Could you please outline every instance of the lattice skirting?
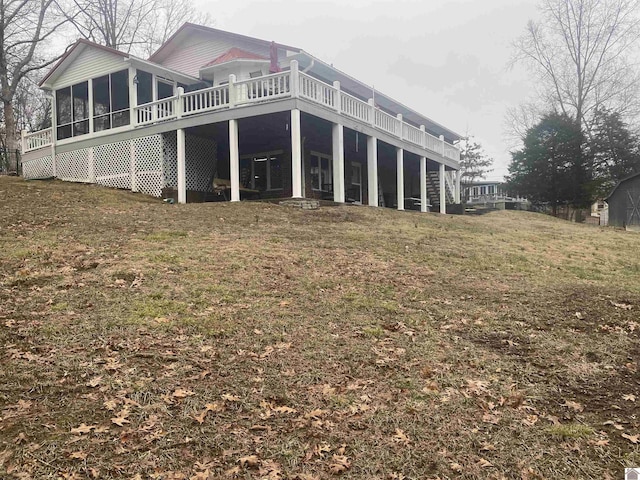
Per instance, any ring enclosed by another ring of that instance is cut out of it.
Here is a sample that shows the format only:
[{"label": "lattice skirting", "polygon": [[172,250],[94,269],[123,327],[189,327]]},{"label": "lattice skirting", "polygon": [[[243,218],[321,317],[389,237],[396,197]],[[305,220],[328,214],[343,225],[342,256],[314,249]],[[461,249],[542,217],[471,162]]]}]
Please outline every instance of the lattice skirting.
[{"label": "lattice skirting", "polygon": [[[53,163],[51,154],[40,157],[22,161],[22,174],[25,179],[42,179],[54,177],[53,167]],[[50,148],[46,151],[50,152]]]},{"label": "lattice skirting", "polygon": [[[76,182],[95,183],[109,187],[137,191],[157,197],[161,196],[162,188],[166,186],[177,187],[177,149],[175,132],[149,136],[56,154],[55,166],[50,153],[41,157],[23,161],[23,176],[27,179],[49,178],[54,176],[62,180]],[[186,158],[186,185],[188,190],[203,191],[211,191],[213,177],[216,166],[217,145],[215,141],[186,134],[185,140]]]},{"label": "lattice skirting", "polygon": [[[212,182],[217,164],[217,143],[213,140],[185,134],[186,176],[186,189],[195,191],[208,192],[212,191]],[[165,175],[165,185],[172,187],[177,188],[177,141],[175,132],[170,132],[163,135],[163,167]]]}]

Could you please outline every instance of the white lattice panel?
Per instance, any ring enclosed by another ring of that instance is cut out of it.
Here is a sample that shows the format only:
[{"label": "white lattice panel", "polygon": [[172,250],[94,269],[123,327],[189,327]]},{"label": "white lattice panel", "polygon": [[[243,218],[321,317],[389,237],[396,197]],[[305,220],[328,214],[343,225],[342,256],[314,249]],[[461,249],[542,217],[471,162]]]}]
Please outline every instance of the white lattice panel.
[{"label": "white lattice panel", "polygon": [[172,132],[169,132],[162,135],[163,162],[164,186],[177,188],[177,146],[176,131]]},{"label": "white lattice panel", "polygon": [[[188,134],[185,136],[186,174],[186,186],[187,190],[201,191],[212,191],[211,179],[216,166],[217,158],[217,143],[211,139],[207,139]],[[163,135],[163,154],[164,158],[163,167],[165,182],[166,186],[177,188],[177,143],[175,131]]]},{"label": "white lattice panel", "polygon": [[136,177],[135,181],[138,191],[153,196],[160,197],[163,184],[162,142],[162,137],[158,135],[133,139],[135,151],[135,171]]},{"label": "white lattice panel", "polygon": [[123,141],[94,147],[96,183],[110,187],[125,189],[131,189],[131,183],[130,173],[131,165],[131,152],[130,141]]},{"label": "white lattice panel", "polygon": [[22,174],[24,179],[41,179],[53,177],[53,164],[51,155],[47,155],[42,157],[22,162]]},{"label": "white lattice panel", "polygon": [[89,149],[81,149],[62,153],[56,155],[56,176],[62,180],[74,182],[90,182],[89,171]]}]

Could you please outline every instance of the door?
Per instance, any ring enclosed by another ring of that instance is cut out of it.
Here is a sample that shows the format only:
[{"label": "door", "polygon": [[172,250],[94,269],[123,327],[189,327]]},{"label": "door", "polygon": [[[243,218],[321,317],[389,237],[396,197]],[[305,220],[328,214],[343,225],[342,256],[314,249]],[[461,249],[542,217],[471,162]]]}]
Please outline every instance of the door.
[{"label": "door", "polygon": [[351,186],[352,186],[350,194],[354,203],[362,204],[362,167],[360,163],[356,162],[351,162]]}]

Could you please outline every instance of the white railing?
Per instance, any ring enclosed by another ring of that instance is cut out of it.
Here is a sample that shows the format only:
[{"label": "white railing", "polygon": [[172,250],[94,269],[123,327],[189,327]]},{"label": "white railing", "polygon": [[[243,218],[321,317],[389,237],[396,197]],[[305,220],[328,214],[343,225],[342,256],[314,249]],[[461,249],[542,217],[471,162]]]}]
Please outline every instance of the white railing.
[{"label": "white railing", "polygon": [[190,92],[181,95],[182,107],[182,115],[188,115],[195,114],[227,107],[229,106],[229,89],[228,85],[223,85]]},{"label": "white railing", "polygon": [[22,153],[24,153],[46,147],[51,145],[53,140],[53,128],[48,128],[43,130],[31,133],[23,132],[22,137]]},{"label": "white railing", "polygon": [[170,97],[136,106],[135,111],[136,125],[145,125],[161,121],[171,120],[177,117],[178,95]]},{"label": "white railing", "polygon": [[403,138],[409,142],[419,146],[424,146],[424,132],[420,129],[406,123],[403,123]]},{"label": "white railing", "polygon": [[343,114],[367,123],[371,123],[370,113],[371,115],[371,107],[368,103],[361,100],[342,91],[340,95],[341,105],[340,111]]},{"label": "white railing", "polygon": [[386,132],[399,137],[399,127],[400,123],[397,117],[391,115],[381,110],[376,108],[375,113],[375,126]]},{"label": "white railing", "polygon": [[460,152],[458,148],[445,142],[444,145],[444,157],[457,161],[460,161]]},{"label": "white railing", "polygon": [[[291,97],[299,97],[324,106],[351,118],[364,123],[403,140],[454,161],[460,161],[460,153],[458,148],[424,131],[423,127],[418,128],[403,121],[400,116],[394,116],[364,101],[341,90],[339,84],[330,85],[299,71],[296,64],[292,62],[292,70],[236,82],[232,75],[228,84],[185,93],[180,88],[175,96],[135,106],[133,127],[142,126],[192,115]],[[54,133],[51,128],[41,131],[23,135],[23,151],[27,152],[53,144]]]},{"label": "white railing", "polygon": [[334,87],[318,80],[308,75],[301,72],[299,75],[300,81],[299,92],[300,96],[334,109],[336,108],[336,99],[338,90]]},{"label": "white railing", "polygon": [[430,134],[426,133],[425,136],[425,148],[433,152],[440,154],[442,154],[443,144],[442,140]]},{"label": "white railing", "polygon": [[259,77],[253,79],[236,82],[229,85],[234,105],[248,104],[262,102],[266,100],[271,100],[291,95],[291,81],[289,72],[284,72],[275,74]]}]

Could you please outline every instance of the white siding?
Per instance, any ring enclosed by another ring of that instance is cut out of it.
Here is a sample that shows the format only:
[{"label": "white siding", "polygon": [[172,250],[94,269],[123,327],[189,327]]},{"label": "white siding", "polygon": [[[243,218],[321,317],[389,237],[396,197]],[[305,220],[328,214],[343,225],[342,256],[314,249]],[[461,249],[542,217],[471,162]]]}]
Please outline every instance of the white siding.
[{"label": "white siding", "polygon": [[232,41],[228,38],[221,36],[217,37],[210,33],[202,32],[193,32],[164,59],[160,64],[164,66],[198,78],[200,68],[226,52],[233,47],[236,47],[249,52],[269,58],[270,50],[268,46],[263,46],[257,43],[240,39]]},{"label": "white siding", "polygon": [[91,78],[95,78],[104,74],[127,68],[127,64],[124,62],[123,57],[100,49],[89,46],[85,46],[83,51],[79,54],[53,84],[53,89],[68,86]]}]

